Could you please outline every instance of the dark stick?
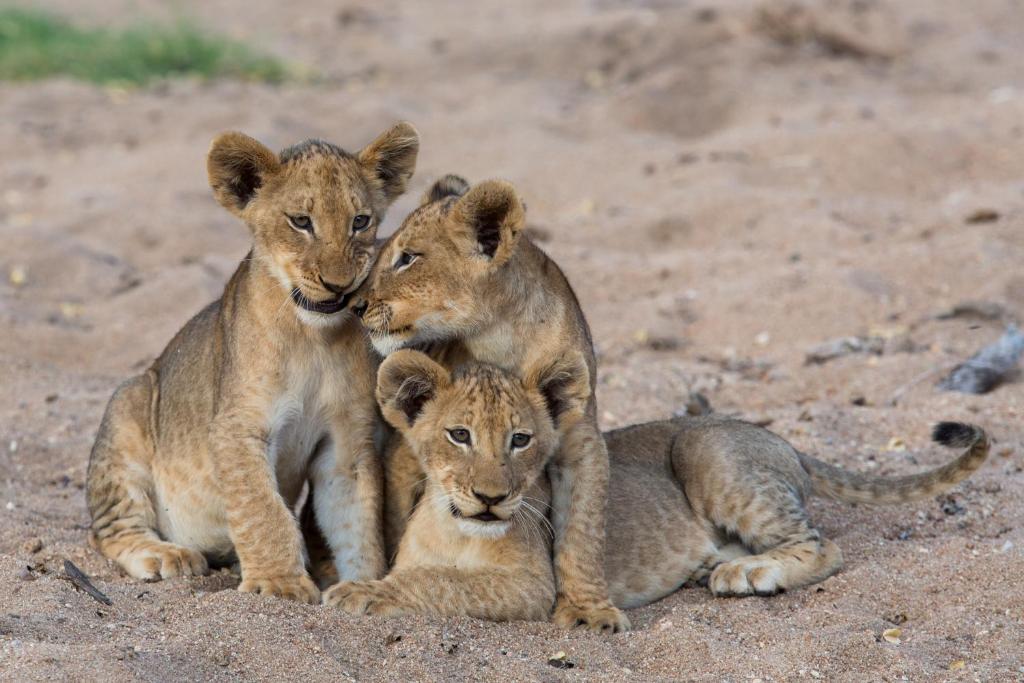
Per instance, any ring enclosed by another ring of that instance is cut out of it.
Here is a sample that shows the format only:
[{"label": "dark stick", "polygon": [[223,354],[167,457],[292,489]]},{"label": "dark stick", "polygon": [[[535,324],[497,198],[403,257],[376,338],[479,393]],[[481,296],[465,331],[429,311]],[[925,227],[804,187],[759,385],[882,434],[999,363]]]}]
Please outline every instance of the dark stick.
[{"label": "dark stick", "polygon": [[64,568],[66,576],[76,587],[82,590],[99,602],[109,606],[113,604],[112,600],[93,585],[88,576],[69,560],[64,560]]}]

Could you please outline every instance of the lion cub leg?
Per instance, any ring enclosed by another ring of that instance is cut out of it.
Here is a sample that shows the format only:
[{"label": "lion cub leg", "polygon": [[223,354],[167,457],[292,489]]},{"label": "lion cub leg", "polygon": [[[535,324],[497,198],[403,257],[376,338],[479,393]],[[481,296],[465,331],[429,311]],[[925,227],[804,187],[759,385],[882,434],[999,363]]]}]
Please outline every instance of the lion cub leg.
[{"label": "lion cub leg", "polygon": [[396,569],[383,580],[339,583],[328,591],[325,601],[355,615],[368,614],[382,616],[425,614],[440,616],[465,616],[493,621],[548,620],[555,596],[554,578],[550,571],[496,567],[463,570],[449,567],[416,566]]},{"label": "lion cub leg", "polygon": [[810,525],[800,500],[792,492],[774,490],[770,491],[748,491],[747,504],[727,505],[714,509],[711,520],[722,528],[739,536],[744,546],[755,553],[723,562],[712,570],[708,583],[709,588],[715,596],[770,595],[823,580],[842,567],[842,556],[838,547],[831,541],[821,538],[819,532]]},{"label": "lion cub leg", "polygon": [[205,557],[197,551],[162,540],[156,531],[157,519],[153,501],[155,488],[152,471],[154,444],[150,429],[151,407],[154,401],[155,384],[153,374],[148,373],[129,380],[116,391],[108,406],[90,457],[87,479],[87,501],[91,517],[90,542],[105,556],[115,561],[132,577],[143,580],[154,580],[207,573],[208,567]]},{"label": "lion cub leg", "polygon": [[717,596],[768,595],[819,581],[838,571],[842,564],[841,552],[835,544],[822,538],[811,525],[804,507],[804,497],[810,492],[810,481],[793,448],[780,438],[752,425],[719,419],[705,418],[680,431],[672,451],[673,468],[683,487],[694,514],[719,538],[739,541],[750,554],[739,557],[721,557],[709,576],[708,587]]},{"label": "lion cub leg", "polygon": [[[258,406],[246,405],[235,395],[228,398],[233,407],[217,416],[211,428],[215,471],[224,500],[230,536],[238,558],[242,576],[239,591],[278,597],[314,604],[320,601],[320,592],[306,570],[304,540],[297,519],[278,489],[275,473],[265,453],[268,436],[260,425],[262,414]],[[314,501],[321,492],[315,491]]]},{"label": "lion cub leg", "polygon": [[324,588],[338,582],[339,578],[331,549],[316,520],[314,509],[314,500],[315,490],[311,488],[307,499],[301,510],[299,517],[299,524],[303,537],[307,555],[309,572],[314,581],[320,589]]},{"label": "lion cub leg", "polygon": [[384,518],[384,532],[387,557],[390,562],[394,558],[408,521],[411,516],[417,501],[422,496],[426,483],[426,477],[412,449],[401,435],[397,432],[392,436],[387,448],[385,472]]},{"label": "lion cub leg", "polygon": [[340,580],[368,580],[382,577],[388,568],[382,535],[382,510],[383,472],[374,444],[373,432],[376,425],[374,413],[350,417],[345,423],[347,428],[334,430],[327,447],[315,460],[311,473],[315,518],[334,559],[336,573]]}]

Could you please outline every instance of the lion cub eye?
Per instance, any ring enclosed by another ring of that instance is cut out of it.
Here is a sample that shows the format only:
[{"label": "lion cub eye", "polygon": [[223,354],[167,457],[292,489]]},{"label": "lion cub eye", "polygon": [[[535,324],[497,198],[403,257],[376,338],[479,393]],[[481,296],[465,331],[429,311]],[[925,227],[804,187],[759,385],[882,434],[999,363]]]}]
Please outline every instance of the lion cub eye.
[{"label": "lion cub eye", "polygon": [[469,430],[462,428],[449,429],[448,432],[449,438],[454,442],[458,444],[469,444],[471,439]]},{"label": "lion cub eye", "polygon": [[409,266],[419,258],[419,254],[412,253],[403,251],[399,256],[394,265],[395,271],[400,271]]},{"label": "lion cub eye", "polygon": [[294,229],[311,234],[313,233],[313,221],[309,216],[303,215],[287,215],[286,213],[287,220]]},{"label": "lion cub eye", "polygon": [[362,214],[364,215],[358,215],[353,218],[352,225],[352,229],[355,234],[366,230],[369,226],[372,218],[368,215]]},{"label": "lion cub eye", "polygon": [[511,444],[514,449],[521,449],[527,447],[530,443],[532,439],[532,435],[525,433],[515,433],[512,435]]}]

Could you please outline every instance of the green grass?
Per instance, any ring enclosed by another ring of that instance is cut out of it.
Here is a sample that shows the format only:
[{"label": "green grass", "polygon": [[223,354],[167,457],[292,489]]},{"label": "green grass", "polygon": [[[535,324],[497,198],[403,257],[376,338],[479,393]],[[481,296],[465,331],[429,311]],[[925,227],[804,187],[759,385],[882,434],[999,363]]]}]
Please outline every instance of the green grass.
[{"label": "green grass", "polygon": [[121,30],[77,27],[56,16],[35,10],[0,8],[0,80],[33,80],[62,75],[101,84],[143,85],[154,80],[182,76],[195,76],[208,79],[218,77],[274,82],[280,82],[288,76],[288,70],[283,63],[235,41],[207,33],[184,21],[168,26],[142,25]]}]

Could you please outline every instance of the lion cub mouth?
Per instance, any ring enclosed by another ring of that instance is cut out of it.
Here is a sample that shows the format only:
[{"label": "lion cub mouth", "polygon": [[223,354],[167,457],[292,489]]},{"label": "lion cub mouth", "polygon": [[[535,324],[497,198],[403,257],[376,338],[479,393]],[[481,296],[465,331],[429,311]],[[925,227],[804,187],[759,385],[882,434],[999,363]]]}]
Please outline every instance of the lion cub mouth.
[{"label": "lion cub mouth", "polygon": [[473,516],[470,518],[482,522],[487,522],[504,521],[496,515],[488,511],[486,511]]},{"label": "lion cub mouth", "polygon": [[307,311],[327,315],[333,314],[345,309],[349,299],[349,294],[340,295],[332,299],[321,301],[313,301],[300,292],[297,288],[293,288],[291,292],[291,297],[294,303],[301,308]]},{"label": "lion cub mouth", "polygon": [[494,522],[503,522],[508,521],[487,510],[486,510],[477,514],[469,516],[464,515],[453,502],[449,507],[451,512],[452,516],[458,519],[468,519],[487,523]]}]

